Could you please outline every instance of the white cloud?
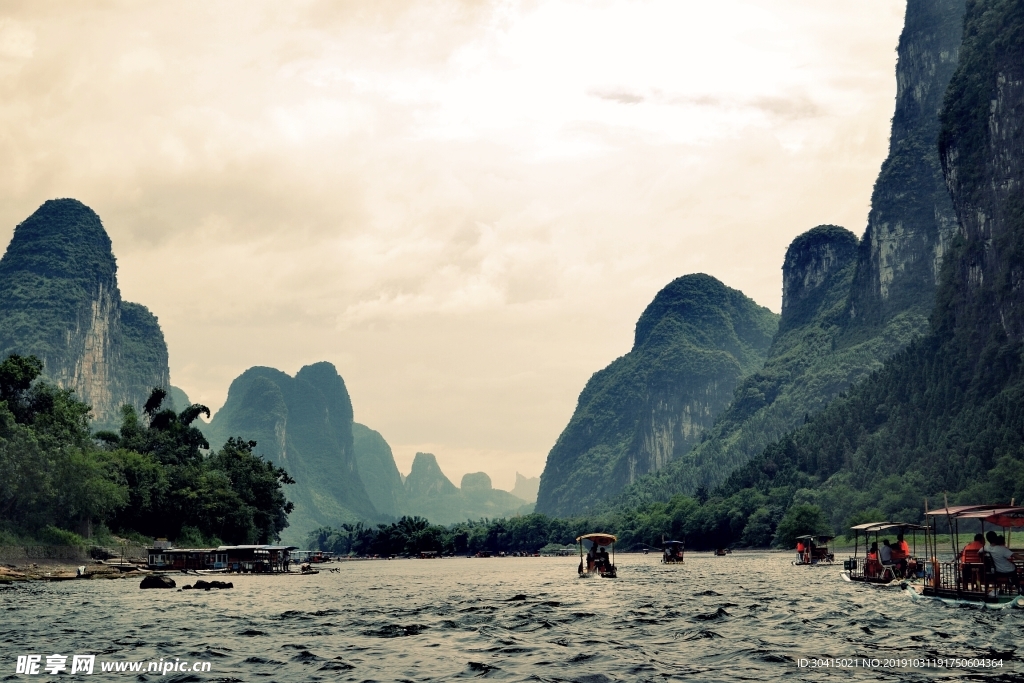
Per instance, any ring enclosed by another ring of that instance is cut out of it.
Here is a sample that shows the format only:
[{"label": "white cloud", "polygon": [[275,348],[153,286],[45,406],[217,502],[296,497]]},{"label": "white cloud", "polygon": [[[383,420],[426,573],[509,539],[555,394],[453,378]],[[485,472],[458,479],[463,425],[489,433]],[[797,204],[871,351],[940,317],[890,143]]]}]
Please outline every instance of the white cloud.
[{"label": "white cloud", "polygon": [[430,446],[455,482],[468,470],[537,473],[588,376],[630,347],[634,322],[654,293],[677,275],[706,271],[778,311],[783,250],[798,233],[825,221],[862,231],[872,182],[884,155],[895,87],[893,67],[904,5],[882,0],[843,5],[806,0],[763,2],[438,2],[398,3],[201,3],[46,6],[27,4],[0,22],[0,241],[46,198],[74,195],[97,210],[113,238],[125,297],[146,304],[159,316],[171,348],[172,378],[194,398],[218,407],[231,380],[251,364],[294,370],[323,358],[337,363],[352,393],[358,418],[407,448]]}]

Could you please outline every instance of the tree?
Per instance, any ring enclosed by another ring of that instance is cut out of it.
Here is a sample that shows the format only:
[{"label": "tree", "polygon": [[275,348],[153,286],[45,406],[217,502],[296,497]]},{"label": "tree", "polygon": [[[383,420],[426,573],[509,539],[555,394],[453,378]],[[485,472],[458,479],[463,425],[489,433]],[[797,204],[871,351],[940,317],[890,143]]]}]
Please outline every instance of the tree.
[{"label": "tree", "polygon": [[789,548],[794,546],[796,537],[803,535],[825,534],[829,533],[828,523],[823,512],[818,506],[810,504],[797,504],[789,508],[777,527],[774,543],[777,547]]}]

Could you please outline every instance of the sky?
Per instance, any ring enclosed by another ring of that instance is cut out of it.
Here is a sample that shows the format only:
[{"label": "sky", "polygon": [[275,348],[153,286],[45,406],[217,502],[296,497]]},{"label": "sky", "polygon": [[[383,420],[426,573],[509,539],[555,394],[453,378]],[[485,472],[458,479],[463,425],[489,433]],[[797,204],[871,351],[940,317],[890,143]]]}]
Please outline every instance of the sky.
[{"label": "sky", "polygon": [[97,211],[112,239],[123,299],[144,304],[158,317],[169,347],[171,380],[196,401],[218,410],[234,377],[255,364],[294,372],[321,359],[334,363],[348,386],[357,421],[383,433],[405,473],[417,451],[432,452],[456,486],[466,472],[486,471],[498,488],[512,488],[516,472],[538,477],[589,376],[631,348],[635,322],[659,289],[684,274],[706,272],[778,313],[781,306],[781,264],[790,240],[816,225],[830,222],[863,234],[875,177],[885,156],[896,89],[894,71],[905,0],[858,0],[416,1],[57,2],[0,0],[0,246],[45,199],[73,196]]}]

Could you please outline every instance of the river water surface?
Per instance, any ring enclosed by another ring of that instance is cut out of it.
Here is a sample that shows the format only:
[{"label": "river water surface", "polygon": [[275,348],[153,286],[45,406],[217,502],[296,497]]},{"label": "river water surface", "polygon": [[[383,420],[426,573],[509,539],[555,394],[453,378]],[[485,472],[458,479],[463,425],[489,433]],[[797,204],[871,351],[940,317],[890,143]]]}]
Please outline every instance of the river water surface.
[{"label": "river water surface", "polygon": [[[1020,680],[1024,609],[996,610],[913,603],[901,591],[846,583],[840,579],[841,566],[826,568],[793,567],[789,553],[738,553],[725,557],[689,553],[683,566],[662,566],[657,555],[618,555],[619,579],[576,578],[576,558],[515,558],[361,561],[330,564],[341,572],[289,577],[233,577],[234,589],[222,591],[139,590],[138,579],[0,585],[0,680],[34,680],[53,676],[16,674],[17,655],[68,655],[92,654],[100,661],[210,661],[209,673],[132,674],[95,672],[83,680],[248,681],[439,681],[477,677],[514,681],[628,681],[849,680]],[[887,659],[985,658],[1001,661],[998,667],[884,668]],[[853,659],[859,666],[836,671],[800,666],[817,658]],[[877,660],[877,669],[860,666],[861,660]],[[179,586],[196,578],[176,577]]]}]

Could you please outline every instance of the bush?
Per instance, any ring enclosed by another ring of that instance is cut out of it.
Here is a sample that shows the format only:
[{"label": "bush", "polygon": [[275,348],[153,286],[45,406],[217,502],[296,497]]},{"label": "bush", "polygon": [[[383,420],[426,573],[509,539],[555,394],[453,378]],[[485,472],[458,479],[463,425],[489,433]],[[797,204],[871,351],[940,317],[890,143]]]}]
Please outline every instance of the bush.
[{"label": "bush", "polygon": [[42,544],[47,545],[73,546],[84,547],[86,543],[84,539],[76,533],[69,531],[50,525],[44,528],[38,535],[38,539]]}]

